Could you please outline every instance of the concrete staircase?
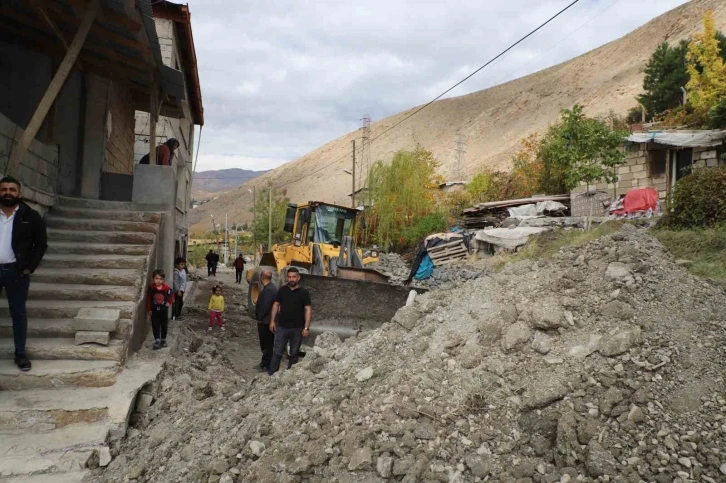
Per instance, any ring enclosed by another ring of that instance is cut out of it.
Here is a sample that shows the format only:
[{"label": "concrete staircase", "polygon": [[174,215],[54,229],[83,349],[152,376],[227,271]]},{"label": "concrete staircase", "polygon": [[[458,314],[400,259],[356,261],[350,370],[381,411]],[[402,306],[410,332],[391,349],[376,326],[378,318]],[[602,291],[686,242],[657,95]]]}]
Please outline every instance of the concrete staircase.
[{"label": "concrete staircase", "polygon": [[28,332],[27,351],[34,367],[28,373],[19,371],[13,361],[12,323],[5,297],[0,300],[0,481],[41,481],[50,483],[80,481],[89,458],[96,452],[102,461],[107,457],[109,432],[120,438],[125,432],[127,419],[137,391],[159,369],[153,364],[122,372],[137,311],[143,298],[143,291],[161,218],[161,214],[133,211],[132,204],[69,198],[62,198],[46,217],[49,241],[49,249],[40,267],[32,276],[28,304]]}]

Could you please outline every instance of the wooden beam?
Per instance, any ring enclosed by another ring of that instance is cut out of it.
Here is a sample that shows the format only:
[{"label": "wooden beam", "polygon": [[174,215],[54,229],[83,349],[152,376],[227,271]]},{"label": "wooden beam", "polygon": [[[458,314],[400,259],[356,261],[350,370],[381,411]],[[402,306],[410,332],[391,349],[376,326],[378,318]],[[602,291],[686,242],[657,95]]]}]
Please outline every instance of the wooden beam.
[{"label": "wooden beam", "polygon": [[150,124],[149,153],[149,164],[153,166],[157,164],[156,153],[157,155],[156,144],[156,130],[158,118],[159,103],[158,102],[158,85],[153,82],[152,86],[150,112]]},{"label": "wooden beam", "polygon": [[[111,9],[103,8],[99,13],[103,15],[105,21],[134,32],[141,30],[142,24],[139,20],[131,18],[121,13]],[[86,9],[88,4],[88,0],[64,0],[64,2],[78,8]],[[62,10],[61,7],[56,0],[38,0],[44,3],[47,8],[57,10]]]},{"label": "wooden beam", "polygon": [[[69,49],[70,45],[66,38],[64,34],[50,17],[45,10],[38,2],[38,0],[31,0],[36,10],[41,18],[46,22],[53,32],[63,45],[66,51]],[[80,71],[84,69],[80,60],[76,60],[76,65]]]},{"label": "wooden beam", "polygon": [[100,0],[92,0],[85,14],[64,58],[50,83],[21,138],[13,148],[10,158],[6,167],[5,174],[12,174],[25,156],[30,145],[35,138],[48,112],[64,84],[78,57],[100,7]]}]

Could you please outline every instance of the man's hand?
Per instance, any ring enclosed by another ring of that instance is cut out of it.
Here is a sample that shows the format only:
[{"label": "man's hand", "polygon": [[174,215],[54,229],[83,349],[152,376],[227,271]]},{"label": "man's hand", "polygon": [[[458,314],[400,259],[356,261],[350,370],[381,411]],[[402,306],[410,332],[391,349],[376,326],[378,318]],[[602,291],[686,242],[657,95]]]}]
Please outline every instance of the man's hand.
[{"label": "man's hand", "polygon": [[24,271],[23,269],[23,274],[26,275],[30,275],[31,272],[30,269],[25,269]]},{"label": "man's hand", "polygon": [[308,328],[303,328],[303,329],[302,333],[303,337],[308,337],[310,332],[310,329]]},{"label": "man's hand", "polygon": [[183,297],[183,293],[184,292],[181,291],[177,292],[177,296],[181,297],[182,295]]},{"label": "man's hand", "polygon": [[276,325],[274,321],[272,321],[271,323],[270,321],[269,330],[273,333],[277,332],[276,331]]}]

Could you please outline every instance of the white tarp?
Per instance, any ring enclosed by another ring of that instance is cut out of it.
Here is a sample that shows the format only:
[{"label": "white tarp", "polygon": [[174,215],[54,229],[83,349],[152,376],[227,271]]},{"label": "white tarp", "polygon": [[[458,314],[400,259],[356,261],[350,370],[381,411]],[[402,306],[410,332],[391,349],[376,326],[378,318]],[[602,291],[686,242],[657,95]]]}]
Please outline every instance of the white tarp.
[{"label": "white tarp", "polygon": [[719,130],[717,131],[685,131],[663,132],[652,132],[634,133],[629,136],[627,140],[634,143],[645,143],[652,142],[665,145],[680,147],[716,147],[726,142],[726,130]]},{"label": "white tarp", "polygon": [[518,247],[526,244],[531,235],[536,235],[549,230],[549,228],[541,227],[516,227],[512,228],[496,228],[480,230],[476,232],[475,239],[481,241],[503,248],[510,250],[514,250]]},{"label": "white tarp", "polygon": [[523,218],[536,217],[541,215],[546,211],[558,211],[568,209],[565,205],[556,201],[545,201],[541,202],[522,205],[514,207],[508,208],[509,216],[512,218]]}]

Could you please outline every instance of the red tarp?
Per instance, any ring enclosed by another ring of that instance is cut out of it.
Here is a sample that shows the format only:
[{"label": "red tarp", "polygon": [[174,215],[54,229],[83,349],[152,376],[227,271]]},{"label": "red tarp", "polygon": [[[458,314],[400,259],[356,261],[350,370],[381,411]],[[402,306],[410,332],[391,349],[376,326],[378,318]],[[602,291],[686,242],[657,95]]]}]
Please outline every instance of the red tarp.
[{"label": "red tarp", "polygon": [[643,188],[632,190],[627,192],[623,200],[623,208],[613,211],[612,214],[619,215],[625,215],[640,212],[644,212],[650,209],[654,212],[657,210],[659,199],[657,191],[652,188]]}]

